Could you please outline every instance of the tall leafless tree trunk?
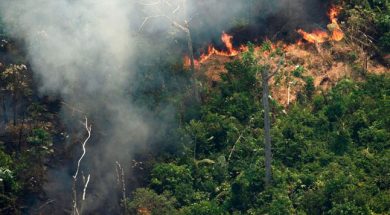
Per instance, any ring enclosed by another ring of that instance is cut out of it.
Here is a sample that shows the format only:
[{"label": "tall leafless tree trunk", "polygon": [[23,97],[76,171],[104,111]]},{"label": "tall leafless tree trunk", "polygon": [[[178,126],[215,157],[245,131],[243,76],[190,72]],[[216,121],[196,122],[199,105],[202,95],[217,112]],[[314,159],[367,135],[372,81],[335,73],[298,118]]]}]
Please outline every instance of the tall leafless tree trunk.
[{"label": "tall leafless tree trunk", "polygon": [[188,50],[189,54],[191,70],[192,75],[192,79],[194,91],[194,96],[197,102],[201,101],[200,100],[200,98],[197,85],[196,83],[195,70],[194,55],[192,39],[191,34],[189,27],[189,25],[187,21],[185,21],[185,26],[181,25],[178,23],[174,21],[172,21],[173,25],[184,32],[185,32],[187,39]]},{"label": "tall leafless tree trunk", "polygon": [[89,173],[87,177],[82,176],[83,182],[83,191],[81,201],[79,202],[77,196],[78,198],[77,189],[77,182],[78,182],[81,163],[86,153],[86,144],[90,138],[92,129],[91,125],[88,124],[88,120],[86,116],[85,119],[85,128],[87,131],[88,135],[87,137],[82,144],[82,154],[79,159],[77,163],[76,171],[73,177],[72,196],[73,194],[72,207],[72,215],[80,215],[83,213],[83,209],[84,203],[86,199],[86,192],[90,179],[90,175]]},{"label": "tall leafless tree trunk", "polygon": [[191,33],[187,22],[186,21],[186,26],[187,30],[186,32],[187,36],[188,48],[190,60],[191,66],[192,79],[194,91],[194,96],[197,102],[201,101],[200,100],[200,98],[198,89],[196,81],[195,72],[194,54],[192,42]]},{"label": "tall leafless tree trunk", "polygon": [[117,183],[118,187],[121,191],[122,195],[122,199],[121,199],[123,206],[123,214],[128,214],[127,201],[126,192],[125,175],[124,170],[120,163],[117,161],[116,162]]},{"label": "tall leafless tree trunk", "polygon": [[269,88],[268,83],[269,77],[268,72],[268,68],[264,68],[261,73],[262,77],[262,88],[263,86],[262,100],[264,111],[264,132],[265,154],[265,186],[268,187],[271,185],[272,181],[271,163],[272,157],[271,144],[271,140],[270,131],[271,125],[269,113],[270,111],[269,102],[268,97],[269,99]]},{"label": "tall leafless tree trunk", "polygon": [[6,125],[8,122],[7,108],[6,103],[6,98],[4,94],[2,97],[2,102],[3,116],[3,120]]},{"label": "tall leafless tree trunk", "polygon": [[172,8],[174,10],[170,11],[161,11],[161,14],[153,15],[145,17],[139,29],[140,33],[143,29],[143,28],[147,22],[151,19],[156,18],[166,18],[174,26],[178,29],[182,31],[186,34],[188,50],[188,54],[190,61],[190,66],[192,78],[191,80],[193,84],[193,93],[196,101],[199,102],[200,100],[199,92],[196,81],[195,72],[195,64],[193,46],[190,28],[189,27],[189,22],[188,20],[184,20],[183,19],[184,23],[179,23],[178,21],[171,17],[172,14],[176,14],[179,10],[183,9],[186,5],[184,1],[180,2],[176,5],[168,1],[157,1],[157,2],[150,4],[139,3],[140,5],[158,7],[164,4]]},{"label": "tall leafless tree trunk", "polygon": [[268,187],[272,184],[272,155],[271,140],[271,136],[270,132],[271,128],[270,111],[269,100],[270,95],[269,88],[269,81],[279,70],[283,64],[285,56],[283,55],[280,59],[278,64],[276,68],[269,75],[270,66],[267,64],[261,68],[262,87],[263,89],[262,96],[262,100],[264,112],[264,133],[265,155],[265,186]]},{"label": "tall leafless tree trunk", "polygon": [[193,74],[193,76],[195,72],[194,55],[193,46],[191,34],[189,27],[189,25],[187,21],[186,23],[186,27],[185,25],[186,29],[185,30],[187,37],[188,48],[190,61],[191,67],[191,71]]}]

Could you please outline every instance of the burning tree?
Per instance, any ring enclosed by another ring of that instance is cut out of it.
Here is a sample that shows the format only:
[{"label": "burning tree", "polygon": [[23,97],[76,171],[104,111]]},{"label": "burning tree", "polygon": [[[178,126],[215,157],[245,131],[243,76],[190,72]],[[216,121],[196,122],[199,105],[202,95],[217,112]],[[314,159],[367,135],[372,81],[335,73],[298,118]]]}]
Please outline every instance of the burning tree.
[{"label": "burning tree", "polygon": [[210,58],[211,56],[215,55],[219,56],[232,57],[237,56],[242,51],[247,50],[246,46],[241,46],[240,49],[235,49],[233,46],[233,36],[223,32],[221,36],[221,40],[224,44],[227,50],[226,51],[222,51],[217,49],[211,44],[208,46],[207,51],[200,56],[199,59],[195,59],[193,60],[194,62],[191,61],[191,57],[185,56],[184,61],[185,66],[193,66],[192,64],[193,62],[196,67],[198,67],[203,63],[207,62]]},{"label": "burning tree", "polygon": [[344,33],[341,28],[338,22],[338,18],[337,18],[340,12],[340,8],[338,7],[333,6],[329,9],[328,16],[331,22],[331,23],[327,25],[327,27],[330,32],[330,33],[324,30],[320,29],[316,29],[312,32],[311,33],[307,32],[302,29],[298,29],[297,31],[303,38],[305,40],[310,43],[320,44],[329,41],[341,41],[344,37]]}]

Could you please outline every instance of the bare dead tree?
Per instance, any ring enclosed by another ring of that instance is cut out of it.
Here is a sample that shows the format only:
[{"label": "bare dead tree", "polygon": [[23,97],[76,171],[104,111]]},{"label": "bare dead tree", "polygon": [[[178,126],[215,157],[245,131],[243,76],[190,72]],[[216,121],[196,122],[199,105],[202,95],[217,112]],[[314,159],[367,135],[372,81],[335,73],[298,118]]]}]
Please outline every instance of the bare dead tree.
[{"label": "bare dead tree", "polygon": [[289,107],[291,98],[291,84],[295,83],[293,81],[289,81],[288,84],[288,94],[287,107]]},{"label": "bare dead tree", "polygon": [[85,123],[84,123],[86,131],[87,131],[88,135],[87,137],[82,144],[82,154],[79,159],[77,163],[77,165],[75,173],[73,176],[73,185],[72,190],[73,196],[72,215],[78,215],[82,214],[83,208],[83,204],[86,199],[86,192],[90,179],[90,174],[85,178],[83,175],[83,191],[81,201],[78,206],[77,193],[77,183],[79,176],[80,166],[83,159],[86,153],[86,144],[90,138],[91,137],[91,133],[92,127],[88,123],[88,119],[89,118],[85,117]]},{"label": "bare dead tree", "polygon": [[86,112],[85,112],[78,108],[74,106],[63,101],[61,101],[61,104],[67,108],[72,111],[72,114],[77,113],[84,115],[86,115]]},{"label": "bare dead tree", "polygon": [[116,160],[116,165],[117,183],[118,187],[121,189],[122,193],[122,200],[123,204],[124,214],[128,214],[127,205],[126,190],[125,177],[124,170],[120,163],[117,161]]},{"label": "bare dead tree", "polygon": [[[142,31],[144,27],[151,19],[158,18],[164,18],[168,20],[172,25],[186,34],[190,61],[191,61],[191,69],[193,73],[195,69],[194,60],[192,41],[191,33],[189,27],[189,23],[187,19],[183,20],[183,24],[180,24],[174,17],[174,15],[178,13],[180,9],[184,8],[184,0],[176,0],[176,4],[165,0],[158,0],[158,1],[150,3],[142,3],[140,2],[138,3],[144,6],[150,6],[158,8],[158,13],[159,14],[154,15],[146,16],[143,21],[139,29],[140,33]],[[167,7],[171,10],[166,11],[163,11],[159,8],[163,8],[163,6],[169,6]]]},{"label": "bare dead tree", "polygon": [[265,153],[265,170],[266,168],[265,177],[265,184],[267,188],[271,183],[272,178],[271,165],[272,155],[271,146],[271,142],[270,129],[271,125],[269,113],[270,111],[268,97],[269,99],[269,89],[268,80],[269,76],[268,73],[268,69],[263,69],[262,74],[261,72],[262,80],[263,91],[262,96],[262,100],[264,111],[264,131]]},{"label": "bare dead tree", "polygon": [[264,65],[266,66],[261,67],[261,75],[263,91],[262,94],[262,101],[264,112],[264,132],[265,154],[265,186],[268,187],[272,184],[272,157],[271,140],[271,136],[270,132],[271,128],[270,114],[269,97],[270,99],[269,85],[269,81],[280,69],[284,61],[284,54],[280,59],[278,64],[274,71],[269,74],[269,65]]},{"label": "bare dead tree", "polygon": [[[237,139],[233,145],[233,146],[230,152],[227,160],[228,162],[230,161],[235,150],[237,145],[240,143],[241,139],[245,139],[244,136],[244,132],[248,129],[250,129],[250,126],[249,124],[248,126],[242,130],[239,134],[238,138]],[[253,118],[251,118],[249,122],[250,125],[251,124],[253,122]]]},{"label": "bare dead tree", "polygon": [[[186,19],[182,20],[182,24],[177,20],[174,17],[180,10],[184,8],[185,4],[185,0],[177,0],[172,3],[172,2],[165,0],[159,0],[149,3],[143,3],[139,2],[140,5],[146,6],[150,6],[158,8],[158,14],[154,15],[146,16],[143,21],[139,28],[139,32],[141,32],[146,24],[152,19],[157,18],[163,18],[167,20],[177,29],[185,33],[187,40],[188,54],[190,61],[190,68],[192,75],[192,80],[194,87],[194,95],[196,100],[199,101],[200,99],[196,83],[195,74],[195,64],[193,46],[192,38],[188,20]],[[164,5],[171,10],[163,11],[159,8],[163,8]]]},{"label": "bare dead tree", "polygon": [[234,151],[235,151],[236,146],[239,142],[243,136],[243,132],[241,132],[239,136],[233,146],[228,157],[228,163],[230,161]]}]

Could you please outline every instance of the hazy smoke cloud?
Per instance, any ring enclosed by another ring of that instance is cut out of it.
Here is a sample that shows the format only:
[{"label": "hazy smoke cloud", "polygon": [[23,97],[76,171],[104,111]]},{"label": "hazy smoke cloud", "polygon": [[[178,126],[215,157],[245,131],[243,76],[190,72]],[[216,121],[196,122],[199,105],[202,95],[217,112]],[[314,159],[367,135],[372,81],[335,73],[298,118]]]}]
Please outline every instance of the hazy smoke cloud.
[{"label": "hazy smoke cloud", "polygon": [[[112,189],[115,183],[114,162],[119,159],[125,163],[131,159],[132,153],[136,147],[144,145],[152,138],[155,132],[151,132],[165,122],[156,122],[153,118],[153,114],[132,103],[128,93],[138,84],[135,75],[139,70],[136,60],[149,57],[142,54],[137,45],[141,37],[155,38],[164,35],[183,36],[179,29],[172,26],[172,20],[184,26],[184,20],[189,21],[196,47],[202,46],[203,41],[217,40],[222,31],[228,31],[241,22],[254,22],[258,32],[267,27],[266,17],[273,14],[281,14],[288,9],[290,18],[301,20],[319,1],[302,0],[290,1],[286,0],[268,1],[222,0],[156,0],[144,1],[122,0],[1,0],[0,5],[1,17],[7,26],[7,30],[15,37],[23,40],[27,47],[27,53],[37,80],[40,84],[39,90],[44,94],[60,95],[66,102],[74,105],[88,113],[93,119],[93,132],[98,129],[102,134],[89,142],[85,169],[91,173],[91,188],[93,192],[89,197],[88,208],[102,207],[109,211],[104,202],[116,201],[116,191]],[[54,171],[50,174],[54,180],[49,182],[46,190],[50,197],[70,192],[69,182],[73,166],[61,171]],[[64,122],[71,126],[78,124],[64,109]],[[161,46],[156,40],[149,40],[150,46]],[[173,113],[168,107],[166,113]],[[252,11],[256,8],[262,8],[258,11]],[[71,202],[65,202],[67,207]],[[160,42],[166,38],[160,38]]]},{"label": "hazy smoke cloud", "polygon": [[[40,91],[45,94],[58,94],[67,102],[88,113],[93,120],[93,132],[99,131],[106,133],[89,142],[87,146],[86,174],[90,171],[92,178],[91,182],[95,195],[91,195],[90,199],[95,200],[94,204],[88,204],[88,207],[101,207],[99,200],[103,200],[109,197],[115,200],[114,190],[108,190],[114,187],[115,180],[113,172],[115,160],[126,161],[130,159],[132,147],[146,142],[152,121],[146,118],[147,114],[142,109],[131,104],[131,99],[125,96],[126,91],[137,81],[132,79],[136,69],[133,65],[135,58],[135,43],[134,30],[131,25],[132,15],[132,8],[131,1],[117,0],[106,0],[102,1],[90,0],[60,0],[56,1],[48,0],[17,0],[15,1],[1,1],[0,5],[2,18],[8,26],[8,31],[16,37],[24,40],[31,65],[40,86]],[[71,187],[67,186],[71,180],[69,172],[58,177],[54,177],[54,181],[50,181],[46,189],[49,195],[60,196],[70,192]],[[64,108],[64,122],[71,126],[83,129],[76,117],[70,118]],[[68,201],[63,205],[70,206]],[[73,166],[68,169],[72,171]]]}]

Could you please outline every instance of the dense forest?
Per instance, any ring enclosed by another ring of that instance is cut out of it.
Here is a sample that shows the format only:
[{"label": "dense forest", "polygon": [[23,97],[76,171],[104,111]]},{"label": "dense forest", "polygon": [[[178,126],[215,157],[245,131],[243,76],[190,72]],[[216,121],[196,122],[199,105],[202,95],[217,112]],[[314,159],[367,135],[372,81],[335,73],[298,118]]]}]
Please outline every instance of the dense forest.
[{"label": "dense forest", "polygon": [[24,0],[3,1],[0,7],[0,214],[131,214],[142,215],[305,214],[390,214],[390,2],[386,0],[251,0],[201,1],[169,0],[165,1],[83,0],[32,1]]}]

